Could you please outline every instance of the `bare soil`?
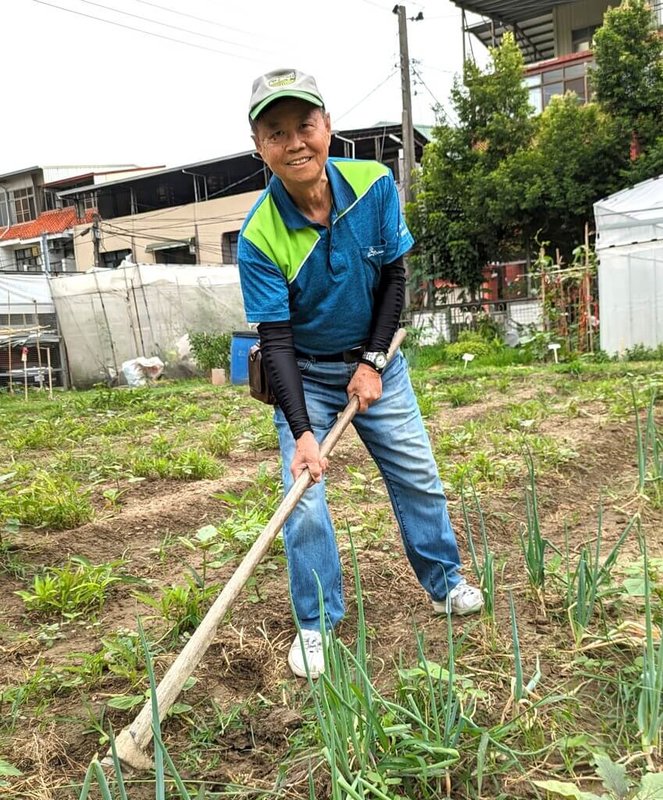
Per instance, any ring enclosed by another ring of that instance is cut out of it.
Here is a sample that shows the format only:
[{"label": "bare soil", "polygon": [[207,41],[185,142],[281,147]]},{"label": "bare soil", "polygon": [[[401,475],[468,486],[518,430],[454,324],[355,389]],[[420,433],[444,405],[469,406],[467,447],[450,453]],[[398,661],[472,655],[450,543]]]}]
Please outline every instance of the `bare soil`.
[{"label": "bare soil", "polygon": [[[291,677],[285,661],[293,632],[284,561],[276,557],[274,569],[258,575],[258,594],[244,593],[196,671],[197,683],[186,695],[186,702],[212,719],[211,698],[228,723],[214,722],[209,739],[191,750],[191,722],[186,716],[168,719],[164,727],[165,742],[184,777],[203,780],[210,790],[227,790],[233,784],[270,788],[307,713],[306,686]],[[23,560],[36,567],[62,563],[69,555],[84,555],[95,563],[123,558],[132,575],[163,586],[182,580],[184,561],[197,562],[176,539],[223,518],[224,508],[218,492],[247,488],[262,461],[273,471],[278,470],[278,453],[236,454],[228,459],[223,479],[192,481],[155,480],[126,486],[119,509],[99,509],[97,519],[72,531],[24,531],[16,544]],[[603,506],[603,535],[607,545],[615,542],[635,510],[632,500],[637,473],[634,424],[610,419],[599,403],[584,407],[580,416],[553,415],[545,419],[538,430],[570,445],[578,456],[538,477],[538,494],[543,534],[561,548],[567,530],[573,550],[596,537],[598,508]],[[19,798],[61,798],[75,796],[65,786],[80,782],[94,753],[105,750],[88,720],[99,713],[108,697],[126,690],[121,679],[107,674],[87,697],[72,690],[55,696],[43,709],[36,702],[23,711],[13,734],[2,742],[0,754],[24,773],[3,796]],[[395,662],[416,663],[414,625],[424,634],[427,655],[435,661],[445,658],[446,626],[431,614],[430,607],[403,554],[396,525],[390,515],[385,535],[375,541],[358,538],[358,558],[375,676],[386,686],[393,680]],[[39,621],[26,615],[24,603],[13,593],[26,582],[2,573],[0,689],[24,680],[41,664],[60,665],[75,662],[73,654],[96,651],[101,636],[121,628],[136,629],[136,616],[155,613],[136,600],[131,586],[116,586],[96,623],[74,621],[64,624],[49,648],[34,637]],[[570,648],[569,636],[553,625],[527,592],[518,536],[524,523],[524,479],[519,477],[500,490],[480,492],[491,544],[500,569],[496,616],[500,633],[509,638],[508,588],[515,590],[526,668],[532,668],[535,654],[541,654],[543,673],[558,670],[559,653]],[[344,523],[381,514],[390,508],[383,494],[350,503],[341,499],[331,502],[345,570],[348,613],[338,632],[347,642],[354,639],[356,611],[349,544]],[[534,390],[521,383],[508,395],[493,395],[462,409],[443,408],[428,424],[433,434],[470,419],[481,419],[508,403],[531,398]],[[349,432],[338,447],[328,474],[328,484],[351,492],[347,464],[371,474],[372,465],[354,433]],[[474,648],[465,665],[473,665],[480,682],[484,645],[484,628],[472,619],[455,621],[457,632],[465,629]],[[459,498],[449,493],[449,506],[469,574],[469,557]],[[646,528],[652,552],[663,552],[661,515],[649,510]],[[293,797],[306,792],[305,773],[293,769],[287,776]],[[106,716],[117,732],[131,720],[134,713],[108,709]],[[214,572],[213,581],[223,584],[237,565],[237,560]],[[157,656],[156,671],[162,675],[177,652]],[[512,796],[527,796],[526,783],[514,781]],[[135,784],[131,797],[153,796]],[[324,781],[318,788],[320,800],[325,796]]]}]

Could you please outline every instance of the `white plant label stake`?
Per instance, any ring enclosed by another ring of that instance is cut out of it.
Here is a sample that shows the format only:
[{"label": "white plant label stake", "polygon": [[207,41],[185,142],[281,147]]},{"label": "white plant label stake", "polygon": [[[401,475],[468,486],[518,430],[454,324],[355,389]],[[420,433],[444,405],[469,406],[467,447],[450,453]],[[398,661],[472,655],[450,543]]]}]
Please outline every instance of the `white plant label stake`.
[{"label": "white plant label stake", "polygon": [[469,362],[475,359],[475,355],[471,353],[464,353],[462,357],[462,358],[464,362],[464,369],[466,369]]},{"label": "white plant label stake", "polygon": [[558,362],[558,357],[557,352],[560,348],[561,345],[558,343],[551,343],[548,345],[548,349],[553,351],[554,356],[554,360],[557,365]]}]

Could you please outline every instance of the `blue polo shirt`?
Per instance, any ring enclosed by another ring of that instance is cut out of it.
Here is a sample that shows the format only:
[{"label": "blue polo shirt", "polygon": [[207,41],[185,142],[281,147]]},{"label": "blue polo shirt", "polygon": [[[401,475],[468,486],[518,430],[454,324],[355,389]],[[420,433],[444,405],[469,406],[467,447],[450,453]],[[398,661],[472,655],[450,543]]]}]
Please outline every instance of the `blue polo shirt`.
[{"label": "blue polo shirt", "polygon": [[297,208],[279,178],[275,175],[248,215],[240,232],[238,251],[240,278],[247,320],[253,323],[291,320],[296,349],[315,355],[335,353],[366,343],[370,332],[374,300],[383,264],[391,263],[411,248],[413,239],[402,217],[397,189],[391,172],[386,166],[374,161],[330,158],[325,166],[332,194],[331,224],[329,229],[306,218]]}]

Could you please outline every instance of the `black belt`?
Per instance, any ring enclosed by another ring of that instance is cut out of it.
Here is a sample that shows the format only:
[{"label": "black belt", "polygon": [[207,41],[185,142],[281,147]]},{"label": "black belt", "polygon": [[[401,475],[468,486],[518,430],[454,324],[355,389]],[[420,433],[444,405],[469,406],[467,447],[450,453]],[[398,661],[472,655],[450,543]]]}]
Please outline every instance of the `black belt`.
[{"label": "black belt", "polygon": [[295,352],[297,358],[309,360],[315,362],[336,362],[355,363],[360,361],[365,350],[365,346],[360,346],[355,348],[332,354],[314,355],[301,352],[297,350]]}]

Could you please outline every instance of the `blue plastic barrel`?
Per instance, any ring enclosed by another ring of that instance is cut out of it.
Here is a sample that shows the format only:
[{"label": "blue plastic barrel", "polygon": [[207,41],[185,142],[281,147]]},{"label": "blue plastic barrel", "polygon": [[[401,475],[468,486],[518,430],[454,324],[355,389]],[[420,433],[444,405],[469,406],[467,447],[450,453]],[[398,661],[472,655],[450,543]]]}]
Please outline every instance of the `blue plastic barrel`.
[{"label": "blue plastic barrel", "polygon": [[234,331],[231,338],[230,359],[230,382],[233,384],[248,384],[248,354],[251,347],[258,342],[259,337],[256,331]]}]

